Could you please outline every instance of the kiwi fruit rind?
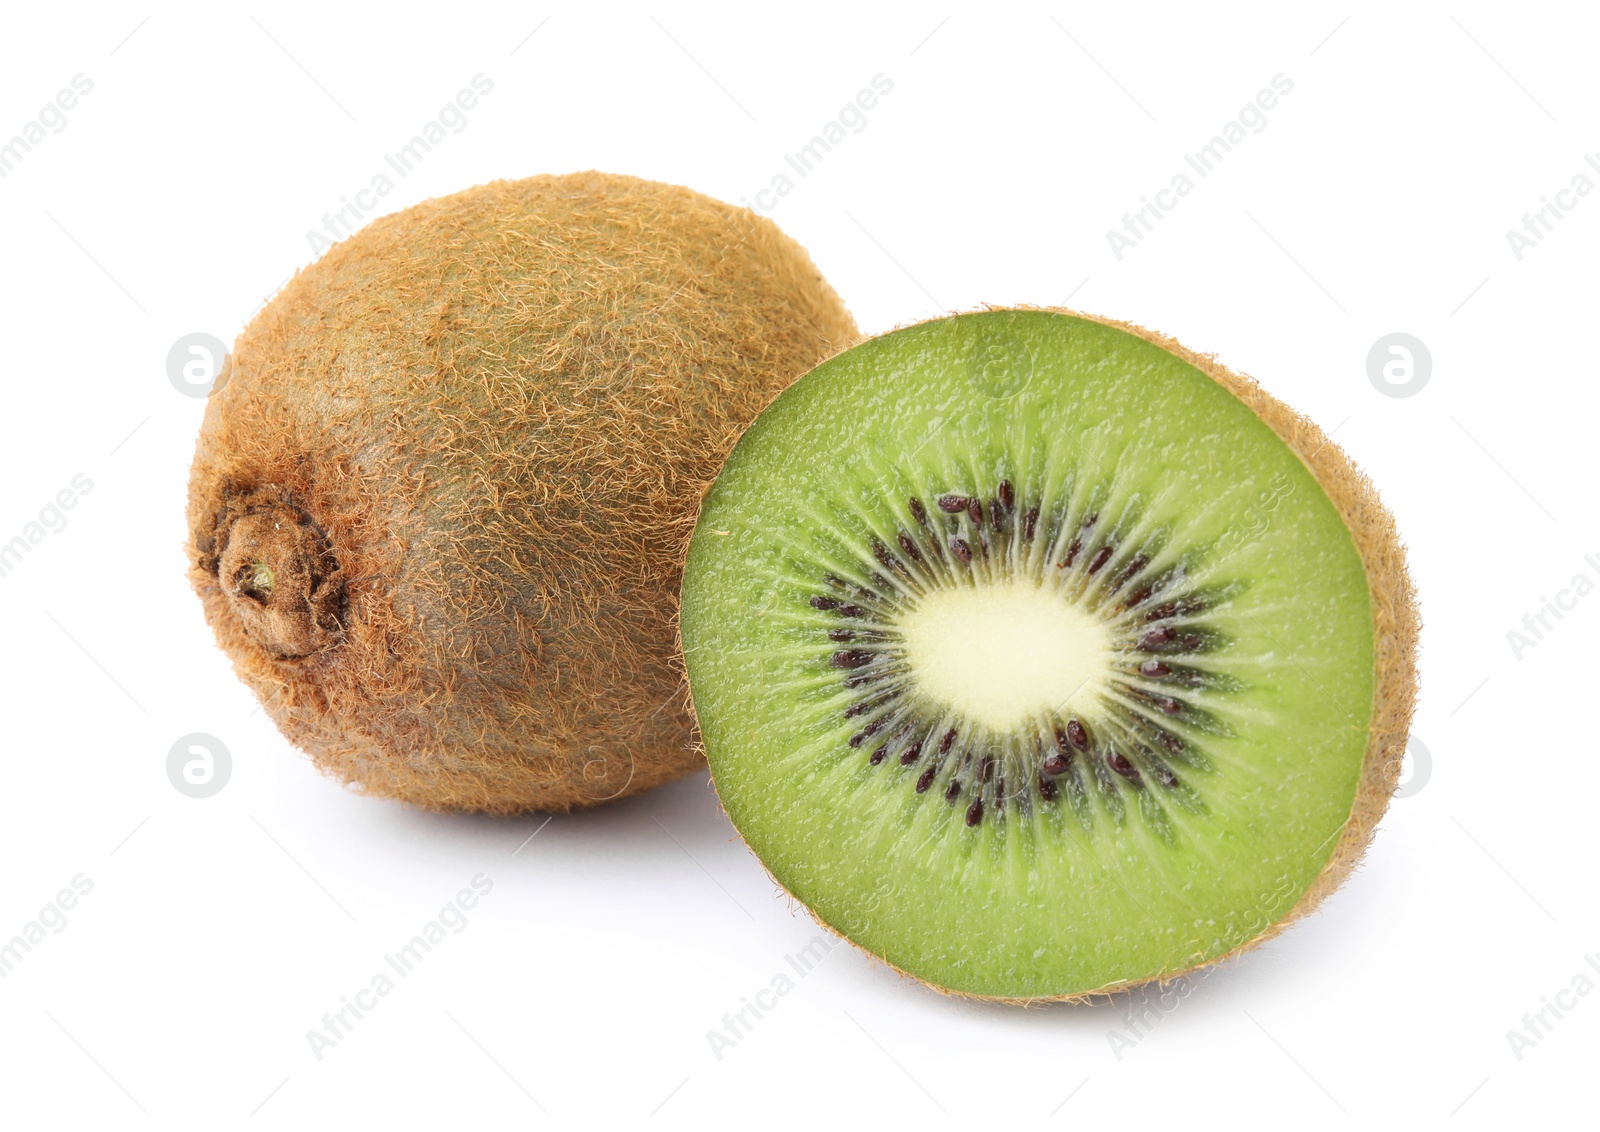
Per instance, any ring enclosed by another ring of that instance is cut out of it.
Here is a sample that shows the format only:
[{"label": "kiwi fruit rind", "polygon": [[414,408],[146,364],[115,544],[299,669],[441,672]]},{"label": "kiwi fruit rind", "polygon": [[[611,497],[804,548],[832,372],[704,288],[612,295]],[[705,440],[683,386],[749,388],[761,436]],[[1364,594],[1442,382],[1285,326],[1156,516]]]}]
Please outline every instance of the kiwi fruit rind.
[{"label": "kiwi fruit rind", "polygon": [[1365,849],[1396,785],[1415,696],[1416,606],[1394,522],[1367,481],[1315,425],[1218,363],[1138,327],[1050,309],[994,309],[921,323],[869,340],[825,362],[784,392],[743,435],[708,495],[688,552],[681,603],[681,636],[693,700],[716,789],[735,826],[773,877],[826,926],[905,973],[947,992],[1012,1001],[1076,999],[1178,976],[1267,940],[1336,889]]},{"label": "kiwi fruit rind", "polygon": [[593,172],[490,183],[379,219],[298,273],[241,333],[204,411],[188,492],[189,574],[217,640],[283,733],[326,771],[370,793],[440,809],[509,813],[589,804],[643,790],[702,765],[676,655],[676,602],[683,552],[702,493],[743,428],[786,384],[858,336],[852,318],[803,250],[768,220],[680,187]]}]

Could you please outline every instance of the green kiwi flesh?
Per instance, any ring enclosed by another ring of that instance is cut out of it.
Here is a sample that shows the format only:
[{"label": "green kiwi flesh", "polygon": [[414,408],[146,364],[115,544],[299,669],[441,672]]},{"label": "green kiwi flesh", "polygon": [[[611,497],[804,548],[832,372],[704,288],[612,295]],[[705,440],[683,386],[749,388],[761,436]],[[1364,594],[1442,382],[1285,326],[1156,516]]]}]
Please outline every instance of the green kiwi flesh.
[{"label": "green kiwi flesh", "polygon": [[891,965],[945,991],[1001,999],[1072,998],[1176,975],[1265,939],[1343,880],[1391,794],[1413,690],[1414,610],[1391,520],[1342,454],[1309,450],[1305,421],[1208,361],[1137,329],[1047,310],[995,310],[940,319],[879,336],[825,362],[777,397],[740,440],[707,496],[689,550],[681,598],[681,636],[693,702],[718,794],[734,824],[773,877],[824,924]]}]

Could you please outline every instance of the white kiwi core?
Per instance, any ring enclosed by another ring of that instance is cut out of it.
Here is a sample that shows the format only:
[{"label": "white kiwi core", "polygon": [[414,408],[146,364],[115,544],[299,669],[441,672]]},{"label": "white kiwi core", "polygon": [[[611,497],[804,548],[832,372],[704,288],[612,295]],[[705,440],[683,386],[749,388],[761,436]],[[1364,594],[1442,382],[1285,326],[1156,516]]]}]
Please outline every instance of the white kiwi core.
[{"label": "white kiwi core", "polygon": [[977,723],[997,731],[1013,730],[1040,716],[1080,711],[1106,691],[1113,671],[1114,648],[1108,626],[1060,592],[1024,579],[933,589],[901,616],[900,626],[907,663],[922,694]]}]

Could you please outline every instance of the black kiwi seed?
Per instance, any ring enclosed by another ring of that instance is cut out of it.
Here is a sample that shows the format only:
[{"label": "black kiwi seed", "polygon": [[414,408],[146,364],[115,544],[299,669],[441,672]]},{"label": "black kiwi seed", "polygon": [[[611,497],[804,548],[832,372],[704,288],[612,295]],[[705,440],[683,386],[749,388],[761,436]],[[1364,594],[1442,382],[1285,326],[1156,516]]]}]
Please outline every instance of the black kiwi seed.
[{"label": "black kiwi seed", "polygon": [[1116,583],[1117,588],[1125,585],[1144,570],[1148,564],[1148,557],[1141,553],[1134,556],[1120,574]]},{"label": "black kiwi seed", "polygon": [[1002,480],[998,486],[997,492],[999,501],[1005,510],[1009,512],[1013,509],[1015,500],[1013,484],[1008,480]]},{"label": "black kiwi seed", "polygon": [[977,525],[982,526],[984,516],[982,504],[978,499],[973,498],[968,500],[967,509],[967,514],[970,521]]},{"label": "black kiwi seed", "polygon": [[1025,515],[1024,526],[1024,540],[1030,542],[1034,539],[1037,521],[1039,516],[1039,508],[1030,506]]},{"label": "black kiwi seed", "polygon": [[915,497],[911,497],[908,502],[910,510],[919,525],[927,527],[927,513],[924,505],[922,501]]},{"label": "black kiwi seed", "polygon": [[946,513],[955,514],[963,512],[967,509],[968,501],[965,496],[954,494],[945,494],[938,499],[937,504],[940,510]]},{"label": "black kiwi seed", "polygon": [[1170,643],[1175,636],[1175,631],[1170,627],[1162,627],[1144,634],[1139,643],[1139,649],[1146,651],[1152,651]]},{"label": "black kiwi seed", "polygon": [[883,679],[893,674],[891,670],[883,670],[875,672],[853,674],[845,679],[844,684],[845,688],[857,688]]},{"label": "black kiwi seed", "polygon": [[952,537],[949,541],[951,551],[964,565],[972,562],[972,552],[968,543],[960,538]]},{"label": "black kiwi seed", "polygon": [[1109,546],[1103,546],[1092,557],[1087,567],[1088,573],[1095,574],[1109,561],[1113,553],[1113,548]]},{"label": "black kiwi seed", "polygon": [[810,605],[814,608],[820,611],[829,611],[837,609],[840,604],[838,600],[833,598],[822,595],[817,595],[810,598]]},{"label": "black kiwi seed", "polygon": [[873,545],[874,554],[881,563],[895,573],[904,576],[908,576],[909,572],[904,563],[894,556],[885,544],[875,539]]},{"label": "black kiwi seed", "polygon": [[1119,775],[1129,779],[1137,781],[1140,777],[1139,770],[1120,752],[1112,749],[1107,751],[1105,758],[1108,766]]},{"label": "black kiwi seed", "polygon": [[1087,751],[1089,744],[1088,734],[1081,722],[1073,718],[1066,724],[1066,736],[1071,745],[1079,751]]},{"label": "black kiwi seed", "polygon": [[839,668],[854,669],[860,668],[872,662],[877,654],[866,650],[856,649],[835,652],[831,659],[832,665]]},{"label": "black kiwi seed", "polygon": [[984,809],[982,799],[978,798],[973,801],[968,808],[965,815],[965,822],[968,827],[974,827],[982,820]]}]

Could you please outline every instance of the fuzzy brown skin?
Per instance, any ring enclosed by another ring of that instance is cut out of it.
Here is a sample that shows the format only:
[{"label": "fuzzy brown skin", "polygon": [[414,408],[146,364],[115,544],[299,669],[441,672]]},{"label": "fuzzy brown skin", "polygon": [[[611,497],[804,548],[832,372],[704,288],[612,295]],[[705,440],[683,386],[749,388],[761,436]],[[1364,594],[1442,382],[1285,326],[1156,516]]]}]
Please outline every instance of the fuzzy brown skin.
[{"label": "fuzzy brown skin", "polygon": [[[867,953],[904,977],[945,995],[1024,1006],[1053,1002],[1076,1003],[1152,985],[1164,985],[1193,972],[1232,959],[1274,937],[1314,909],[1346,880],[1368,848],[1398,783],[1417,694],[1417,658],[1421,618],[1397,526],[1370,481],[1314,422],[1268,394],[1253,378],[1228,370],[1212,356],[1195,353],[1168,336],[1129,323],[1061,307],[986,307],[985,310],[1047,310],[1119,328],[1191,363],[1243,402],[1291,448],[1315,478],[1345,522],[1366,570],[1373,621],[1374,691],[1368,743],[1351,812],[1325,866],[1288,914],[1233,950],[1147,980],[1131,980],[1058,997],[1016,998],[976,995],[932,984],[874,954]],[[854,941],[806,908],[821,928],[855,946]],[[773,878],[795,906],[805,905]]]},{"label": "fuzzy brown skin", "polygon": [[593,172],[491,183],[378,220],[297,274],[240,336],[206,409],[191,475],[188,513],[190,577],[219,643],[285,735],[328,772],[368,792],[434,809],[511,813],[591,804],[662,784],[702,764],[674,651],[680,566],[701,494],[744,427],[793,379],[860,336],[850,315],[801,248],[765,219],[683,188]]}]

